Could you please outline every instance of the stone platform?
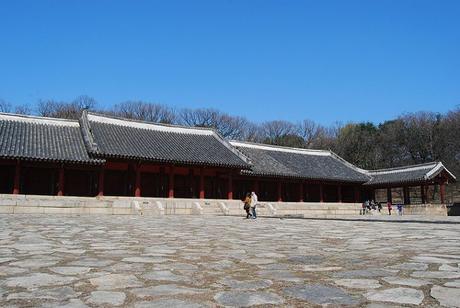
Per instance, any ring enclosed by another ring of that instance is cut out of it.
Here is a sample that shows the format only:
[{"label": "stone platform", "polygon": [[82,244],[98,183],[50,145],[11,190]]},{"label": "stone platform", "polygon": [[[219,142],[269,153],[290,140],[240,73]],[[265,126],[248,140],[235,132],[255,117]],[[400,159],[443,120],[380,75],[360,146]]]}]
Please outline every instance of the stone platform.
[{"label": "stone platform", "polygon": [[[98,214],[159,216],[168,215],[229,215],[238,216],[244,213],[242,200],[210,199],[151,198],[129,197],[81,197],[24,195],[0,194],[0,213],[10,214],[15,213],[34,214]],[[281,217],[319,217],[328,218],[359,215],[361,208],[361,203],[307,202],[260,202],[257,207],[257,211],[260,216]],[[404,215],[435,216],[447,216],[447,209],[445,205],[437,204],[426,204],[422,205],[404,206]],[[373,216],[388,215],[385,207],[380,214],[373,210]]]},{"label": "stone platform", "polygon": [[316,307],[320,305],[369,307],[389,307],[412,306],[437,307],[442,306],[460,307],[460,217],[435,218],[425,217],[419,222],[414,215],[405,221],[356,221],[317,219],[267,219],[247,220],[240,217],[218,216],[176,216],[92,215],[2,214],[0,218],[0,307],[97,307],[101,306],[146,307],[166,307],[267,306]]}]

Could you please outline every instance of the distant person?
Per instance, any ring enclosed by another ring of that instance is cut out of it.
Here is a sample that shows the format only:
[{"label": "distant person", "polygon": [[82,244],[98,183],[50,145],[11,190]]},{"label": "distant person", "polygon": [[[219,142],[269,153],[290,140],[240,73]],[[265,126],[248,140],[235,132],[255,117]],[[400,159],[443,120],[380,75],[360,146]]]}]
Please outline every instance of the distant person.
[{"label": "distant person", "polygon": [[403,215],[403,206],[401,203],[397,205],[398,215],[401,216]]},{"label": "distant person", "polygon": [[363,201],[362,204],[362,209],[360,213],[362,214],[360,215],[365,215],[366,209],[366,201]]},{"label": "distant person", "polygon": [[244,200],[244,210],[245,210],[247,215],[246,218],[247,219],[248,219],[253,216],[252,215],[250,211],[251,199],[251,193],[248,192]]},{"label": "distant person", "polygon": [[378,212],[381,213],[382,207],[382,203],[380,202],[378,202]]},{"label": "distant person", "polygon": [[255,192],[254,191],[251,193],[251,197],[250,206],[252,214],[252,218],[255,219],[257,218],[256,209],[258,201],[258,198]]},{"label": "distant person", "polygon": [[389,215],[391,215],[392,208],[392,204],[389,200],[389,202],[387,202],[387,206]]}]

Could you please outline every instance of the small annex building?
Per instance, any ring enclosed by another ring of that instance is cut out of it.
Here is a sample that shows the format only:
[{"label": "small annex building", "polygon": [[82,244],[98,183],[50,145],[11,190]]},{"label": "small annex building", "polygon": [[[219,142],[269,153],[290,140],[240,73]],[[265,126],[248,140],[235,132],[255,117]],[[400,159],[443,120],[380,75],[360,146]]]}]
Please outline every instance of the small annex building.
[{"label": "small annex building", "polygon": [[455,176],[440,162],[380,170],[363,170],[346,161],[331,151],[290,148],[245,142],[224,140],[214,129],[185,127],[131,120],[84,111],[79,120],[70,120],[0,113],[0,194],[88,196],[124,196],[174,198],[225,199],[242,199],[246,192],[253,190],[257,192],[261,201],[316,202],[357,202],[375,198],[375,189],[387,189],[388,199],[392,198],[391,189],[402,188],[404,192],[404,203],[411,203],[409,187],[419,187],[423,203],[430,203],[427,188],[434,185],[439,186],[441,203],[445,203],[445,185],[456,180]]}]

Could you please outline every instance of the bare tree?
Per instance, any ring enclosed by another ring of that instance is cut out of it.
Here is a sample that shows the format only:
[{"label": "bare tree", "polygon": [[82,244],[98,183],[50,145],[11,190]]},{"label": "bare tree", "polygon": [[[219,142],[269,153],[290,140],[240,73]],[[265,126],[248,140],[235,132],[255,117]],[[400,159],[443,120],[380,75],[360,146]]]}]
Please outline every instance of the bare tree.
[{"label": "bare tree", "polygon": [[151,103],[140,101],[127,101],[116,105],[115,106],[112,113],[119,116],[128,118],[142,120],[146,121],[163,123],[172,124],[176,122],[176,116],[175,111],[171,108],[167,106],[159,104]]},{"label": "bare tree", "polygon": [[2,112],[7,113],[11,111],[11,104],[8,102],[2,99],[0,99],[0,112]]},{"label": "bare tree", "polygon": [[27,105],[19,105],[15,107],[15,113],[18,114],[28,115],[32,114],[32,109]]},{"label": "bare tree", "polygon": [[51,117],[71,119],[78,119],[81,115],[82,111],[86,109],[92,109],[96,106],[96,102],[93,98],[86,96],[79,96],[74,100],[70,102],[50,100],[39,100],[37,108],[38,114],[42,116]]}]

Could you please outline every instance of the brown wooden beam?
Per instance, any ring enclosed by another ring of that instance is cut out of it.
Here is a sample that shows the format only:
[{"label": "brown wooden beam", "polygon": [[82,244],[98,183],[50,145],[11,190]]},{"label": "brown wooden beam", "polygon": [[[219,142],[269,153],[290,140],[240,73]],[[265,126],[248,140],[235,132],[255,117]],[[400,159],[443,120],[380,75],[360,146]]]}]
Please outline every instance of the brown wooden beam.
[{"label": "brown wooden beam", "polygon": [[282,202],[283,201],[282,194],[282,183],[283,182],[279,181],[277,183],[277,200],[278,202]]},{"label": "brown wooden beam", "polygon": [[443,180],[440,184],[440,198],[441,204],[445,204],[445,181]]},{"label": "brown wooden beam", "polygon": [[135,170],[135,185],[134,196],[137,197],[141,197],[141,165],[139,164],[137,164],[134,166]]},{"label": "brown wooden beam", "polygon": [[425,185],[422,184],[420,187],[421,197],[422,204],[426,204],[426,194]]},{"label": "brown wooden beam", "polygon": [[227,198],[228,200],[232,200],[233,198],[233,178],[231,170],[228,175],[228,181]]},{"label": "brown wooden beam", "polygon": [[57,194],[58,196],[62,196],[64,195],[65,177],[65,173],[64,166],[61,166],[59,169],[59,175],[58,190]]},{"label": "brown wooden beam", "polygon": [[200,199],[204,199],[205,198],[205,194],[204,177],[204,169],[202,168],[200,168],[200,180],[199,187],[200,185],[199,197]]},{"label": "brown wooden beam", "polygon": [[393,203],[392,202],[392,192],[391,188],[387,188],[387,202]]},{"label": "brown wooden beam", "polygon": [[105,171],[104,167],[102,168],[101,168],[99,172],[98,183],[98,196],[103,196],[104,194],[104,187]]},{"label": "brown wooden beam", "polygon": [[337,185],[337,189],[338,201],[340,203],[342,203],[342,187],[339,183],[339,185]]},{"label": "brown wooden beam", "polygon": [[174,198],[174,166],[170,166],[169,171],[169,183],[168,198]]},{"label": "brown wooden beam", "polygon": [[304,183],[303,181],[299,183],[300,187],[299,188],[299,196],[300,194],[299,202],[304,202]]},{"label": "brown wooden beam", "polygon": [[320,196],[320,202],[323,203],[324,201],[324,193],[323,184],[321,184],[323,183],[319,184]]},{"label": "brown wooden beam", "polygon": [[13,194],[19,194],[20,192],[20,182],[21,168],[21,164],[19,160],[16,161],[15,172],[13,188]]}]

